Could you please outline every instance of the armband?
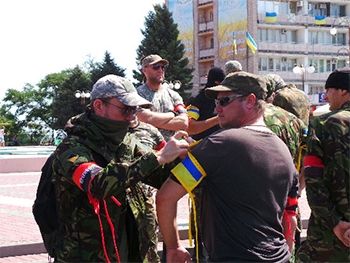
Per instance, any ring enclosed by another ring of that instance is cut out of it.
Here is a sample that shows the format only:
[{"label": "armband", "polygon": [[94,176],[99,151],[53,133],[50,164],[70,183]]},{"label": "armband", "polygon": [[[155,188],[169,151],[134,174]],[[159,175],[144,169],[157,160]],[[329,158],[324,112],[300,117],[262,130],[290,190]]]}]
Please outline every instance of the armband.
[{"label": "armband", "polygon": [[185,105],[181,104],[179,104],[174,107],[174,111],[178,113],[179,114],[187,114],[187,111]]}]

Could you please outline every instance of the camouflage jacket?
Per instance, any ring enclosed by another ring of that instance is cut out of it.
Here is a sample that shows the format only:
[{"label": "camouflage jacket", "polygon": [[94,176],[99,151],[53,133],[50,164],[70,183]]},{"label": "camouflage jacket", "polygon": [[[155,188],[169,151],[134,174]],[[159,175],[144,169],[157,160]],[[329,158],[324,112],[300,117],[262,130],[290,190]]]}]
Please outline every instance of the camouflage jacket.
[{"label": "camouflage jacket", "polygon": [[[54,175],[56,182],[60,218],[64,220],[65,225],[62,234],[64,239],[56,245],[58,253],[57,260],[61,262],[105,262],[106,258],[103,251],[101,231],[103,231],[106,251],[111,261],[116,262],[117,258],[113,243],[113,236],[108,220],[107,210],[115,231],[115,236],[119,253],[124,260],[130,262],[157,262],[158,256],[154,254],[154,243],[155,238],[154,227],[150,226],[147,216],[147,194],[140,181],[144,182],[158,189],[170,173],[170,169],[176,165],[160,166],[151,149],[141,144],[136,137],[128,133],[115,152],[110,151],[100,131],[87,116],[83,114],[71,120],[72,126],[67,136],[56,149],[53,163]],[[74,179],[77,168],[90,163],[97,164],[80,178],[80,189]],[[110,197],[115,197],[120,203],[119,207]],[[129,241],[121,240],[125,235],[125,231]],[[100,223],[98,216],[95,212],[99,207]],[[92,199],[95,203],[95,207],[90,203]],[[127,243],[129,248],[124,248]]]},{"label": "camouflage jacket", "polygon": [[292,156],[294,163],[297,164],[298,160],[298,156],[300,148],[305,142],[307,132],[307,128],[303,122],[293,114],[279,107],[275,106],[271,104],[266,104],[266,108],[264,114],[264,121],[267,126],[286,144]]},{"label": "camouflage jacket", "polygon": [[305,243],[300,249],[299,256],[305,260],[310,261],[335,261],[340,262],[349,260],[349,248],[345,247],[333,233],[333,229],[341,220],[350,222],[350,205],[349,198],[350,174],[350,102],[346,102],[340,109],[320,116],[314,119],[310,124],[307,142],[307,153],[305,159],[305,175],[307,199],[311,210],[311,215],[309,221],[307,238]]},{"label": "camouflage jacket", "polygon": [[273,100],[273,104],[282,108],[293,114],[303,121],[305,125],[309,125],[310,104],[307,95],[304,91],[298,89],[292,84],[285,86],[282,88],[275,91],[275,96]]}]

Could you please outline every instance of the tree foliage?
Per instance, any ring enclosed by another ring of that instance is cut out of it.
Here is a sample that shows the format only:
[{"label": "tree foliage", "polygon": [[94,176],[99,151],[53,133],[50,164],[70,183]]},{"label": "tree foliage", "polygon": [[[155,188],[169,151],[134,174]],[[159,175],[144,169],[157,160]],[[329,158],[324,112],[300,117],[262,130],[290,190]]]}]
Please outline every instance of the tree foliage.
[{"label": "tree foliage", "polygon": [[90,68],[90,74],[92,83],[94,83],[99,79],[104,76],[111,74],[117,75],[123,77],[125,77],[125,69],[120,67],[116,64],[108,51],[105,52],[104,60],[101,62],[94,63],[92,60],[89,64]]},{"label": "tree foliage", "polygon": [[[179,94],[186,100],[190,95],[187,91],[191,90],[193,86],[192,81],[192,77],[193,68],[188,67],[189,62],[187,58],[183,58],[184,52],[185,54],[184,46],[178,38],[179,36],[179,30],[165,4],[154,5],[154,12],[150,11],[145,19],[145,29],[140,31],[144,37],[136,52],[137,52],[137,61],[140,61],[144,57],[150,54],[157,54],[169,61],[169,66],[165,74],[166,80],[171,81],[177,80],[181,81],[182,85],[180,90],[178,90]],[[141,85],[145,77],[140,69],[137,71],[133,69],[133,78],[139,81],[134,85],[136,86]]]},{"label": "tree foliage", "polygon": [[76,98],[75,95],[77,92],[81,94],[82,92],[89,93],[93,84],[90,78],[90,75],[86,73],[77,65],[73,70],[68,71],[66,77],[59,87],[55,88],[55,93],[53,99],[51,117],[52,115],[53,121],[52,128],[57,129],[63,129],[66,123],[70,117],[80,114],[84,111],[86,106],[90,102],[89,98]]}]

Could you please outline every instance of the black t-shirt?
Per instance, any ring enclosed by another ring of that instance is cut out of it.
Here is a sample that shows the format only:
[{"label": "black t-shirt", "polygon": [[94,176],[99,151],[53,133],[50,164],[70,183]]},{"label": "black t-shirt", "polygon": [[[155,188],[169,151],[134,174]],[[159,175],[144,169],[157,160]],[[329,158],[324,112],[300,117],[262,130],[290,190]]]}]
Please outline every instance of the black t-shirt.
[{"label": "black t-shirt", "polygon": [[[199,116],[198,121],[205,120],[212,117],[216,116],[217,114],[215,111],[215,101],[212,99],[207,98],[204,93],[204,89],[199,91],[198,95],[196,97],[192,97],[187,101],[186,106],[191,105],[196,106],[199,110]],[[207,136],[220,129],[220,125],[216,125],[200,133],[195,135],[191,135],[192,139],[199,140]]]},{"label": "black t-shirt", "polygon": [[288,195],[293,195],[297,189],[297,179],[298,175],[287,147],[275,134],[268,130],[264,131],[259,131],[247,128],[221,130],[206,138],[192,150],[192,154],[206,175],[198,187],[202,187],[201,222],[203,242],[209,254],[210,262],[258,261],[287,262],[290,256],[284,236],[281,222]]}]

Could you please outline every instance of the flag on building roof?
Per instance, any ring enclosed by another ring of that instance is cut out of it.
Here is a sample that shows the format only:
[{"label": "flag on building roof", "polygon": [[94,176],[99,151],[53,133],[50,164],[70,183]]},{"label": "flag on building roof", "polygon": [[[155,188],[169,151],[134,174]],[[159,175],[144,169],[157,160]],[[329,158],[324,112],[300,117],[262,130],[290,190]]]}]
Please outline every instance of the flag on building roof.
[{"label": "flag on building roof", "polygon": [[266,22],[269,23],[275,23],[277,20],[277,16],[276,12],[266,12]]},{"label": "flag on building roof", "polygon": [[256,43],[252,37],[249,32],[246,32],[246,42],[249,47],[250,48],[252,53],[255,54],[255,53],[258,48],[257,44]]},{"label": "flag on building roof", "polygon": [[326,19],[324,15],[320,15],[322,16],[315,16],[315,24],[318,25],[322,25],[326,23]]}]

